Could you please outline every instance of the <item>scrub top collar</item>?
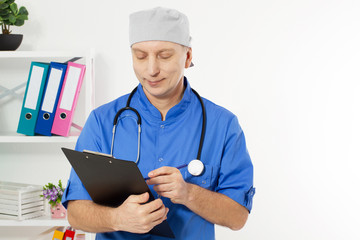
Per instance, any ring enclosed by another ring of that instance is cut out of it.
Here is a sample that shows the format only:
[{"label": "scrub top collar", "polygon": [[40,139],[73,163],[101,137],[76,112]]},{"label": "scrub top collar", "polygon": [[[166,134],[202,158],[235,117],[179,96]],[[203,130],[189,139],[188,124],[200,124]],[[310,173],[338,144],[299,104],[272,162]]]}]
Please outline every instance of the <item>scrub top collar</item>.
[{"label": "scrub top collar", "polygon": [[[169,110],[166,116],[166,118],[164,122],[169,123],[170,123],[174,121],[184,113],[188,108],[193,96],[190,85],[188,82],[186,77],[184,75],[184,84],[185,90],[182,98],[180,102]],[[147,115],[148,119],[153,122],[157,123],[162,122],[162,119],[160,111],[153,106],[148,99],[145,94],[142,86],[139,82],[138,89],[136,95],[136,99],[140,107],[141,113]],[[130,105],[131,107],[131,102]]]}]

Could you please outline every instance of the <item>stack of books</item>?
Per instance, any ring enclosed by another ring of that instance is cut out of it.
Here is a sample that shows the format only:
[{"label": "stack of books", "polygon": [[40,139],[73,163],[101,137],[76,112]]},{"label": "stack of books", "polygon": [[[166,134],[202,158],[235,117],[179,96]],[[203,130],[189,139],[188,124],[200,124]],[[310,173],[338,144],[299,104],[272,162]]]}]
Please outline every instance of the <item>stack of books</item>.
[{"label": "stack of books", "polygon": [[24,220],[32,218],[41,216],[45,214],[44,208],[45,204],[44,199],[40,196],[43,190],[42,186],[0,181],[0,218],[7,219]]},{"label": "stack of books", "polygon": [[65,63],[49,62],[51,63],[32,62],[31,65],[26,88],[18,126],[17,132],[23,134],[30,136],[38,135],[50,136],[54,135],[69,136],[70,129],[72,124],[72,120],[85,73],[85,65],[72,62]]}]

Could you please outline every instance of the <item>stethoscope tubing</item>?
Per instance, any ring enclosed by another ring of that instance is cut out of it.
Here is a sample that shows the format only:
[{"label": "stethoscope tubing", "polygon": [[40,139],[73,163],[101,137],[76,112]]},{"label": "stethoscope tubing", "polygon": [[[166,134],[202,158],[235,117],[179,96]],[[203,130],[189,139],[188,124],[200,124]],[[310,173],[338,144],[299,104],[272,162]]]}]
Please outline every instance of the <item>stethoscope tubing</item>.
[{"label": "stethoscope tubing", "polygon": [[[110,155],[113,156],[114,140],[117,125],[119,117],[124,111],[129,110],[133,112],[137,115],[138,135],[138,151],[137,158],[135,163],[137,164],[139,160],[140,154],[140,144],[141,126],[141,122],[142,120],[140,115],[138,111],[134,108],[130,107],[130,104],[133,96],[137,90],[137,87],[135,87],[128,97],[127,102],[125,107],[120,109],[116,114],[113,121],[112,137],[111,150]],[[202,111],[202,127],[199,145],[198,150],[197,157],[196,159],[200,161],[202,164],[201,160],[201,156],[205,135],[207,119],[206,114],[206,110],[203,102],[201,97],[195,90],[191,88],[191,89],[198,99],[201,105]],[[188,164],[185,164],[178,167],[177,168],[179,169],[188,166]]]},{"label": "stethoscope tubing", "polygon": [[202,128],[200,140],[197,156],[197,158],[195,159],[201,160],[201,156],[203,145],[205,134],[207,119],[206,114],[206,110],[203,102],[200,95],[193,89],[191,87],[191,89],[197,97],[199,100],[201,104],[202,110],[202,117],[203,115],[202,122]]}]

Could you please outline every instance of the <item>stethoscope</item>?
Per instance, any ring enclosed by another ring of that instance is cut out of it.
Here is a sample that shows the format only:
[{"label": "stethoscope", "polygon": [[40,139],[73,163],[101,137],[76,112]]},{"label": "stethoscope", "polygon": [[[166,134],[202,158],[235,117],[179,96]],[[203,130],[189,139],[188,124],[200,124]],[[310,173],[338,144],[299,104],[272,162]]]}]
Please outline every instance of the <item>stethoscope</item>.
[{"label": "stethoscope", "polygon": [[[197,158],[189,162],[189,164],[185,164],[177,167],[179,169],[187,167],[189,173],[194,176],[200,176],[204,170],[204,165],[201,160],[201,155],[206,127],[206,112],[204,104],[199,94],[193,89],[191,89],[201,103],[203,120],[202,123],[202,128],[199,146],[197,156]],[[111,148],[111,152],[110,154],[113,158],[114,140],[115,134],[118,121],[119,117],[124,111],[129,110],[133,112],[137,115],[138,136],[137,158],[135,163],[137,164],[139,160],[140,152],[141,117],[138,111],[134,108],[130,107],[130,103],[134,94],[137,90],[137,86],[130,94],[127,100],[126,106],[118,111],[115,116],[113,122],[112,139]]]}]

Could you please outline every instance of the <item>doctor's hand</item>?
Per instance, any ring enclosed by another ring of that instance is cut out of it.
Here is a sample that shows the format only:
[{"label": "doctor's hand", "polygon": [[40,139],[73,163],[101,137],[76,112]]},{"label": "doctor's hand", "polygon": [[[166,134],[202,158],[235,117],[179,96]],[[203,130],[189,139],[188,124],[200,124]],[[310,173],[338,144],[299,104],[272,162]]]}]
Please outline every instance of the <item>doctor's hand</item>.
[{"label": "doctor's hand", "polygon": [[116,226],[117,231],[125,231],[135,233],[146,233],[150,231],[153,227],[163,222],[167,218],[167,214],[169,209],[165,207],[161,199],[157,199],[146,204],[149,198],[149,194],[147,192],[140,195],[132,195],[127,198],[116,210],[114,218],[114,222]]},{"label": "doctor's hand", "polygon": [[189,188],[189,184],[185,182],[178,168],[172,167],[161,167],[150,172],[148,175],[151,178],[146,183],[150,185],[154,185],[154,189],[160,196],[169,198],[173,203],[186,205],[187,200],[188,202]]}]

